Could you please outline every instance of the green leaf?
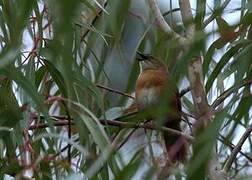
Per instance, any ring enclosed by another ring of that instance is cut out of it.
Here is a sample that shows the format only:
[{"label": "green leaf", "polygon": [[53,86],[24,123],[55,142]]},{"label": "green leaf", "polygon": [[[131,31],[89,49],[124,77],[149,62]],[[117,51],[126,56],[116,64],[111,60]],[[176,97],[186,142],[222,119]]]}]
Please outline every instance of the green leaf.
[{"label": "green leaf", "polygon": [[66,85],[64,81],[64,79],[60,71],[49,61],[45,59],[41,60],[44,62],[46,68],[49,72],[52,77],[52,78],[57,85],[59,89],[63,96],[63,97],[67,97]]},{"label": "green leaf", "polygon": [[7,68],[9,69],[5,68],[0,69],[0,74],[2,74],[6,76],[12,80],[15,81],[17,85],[21,87],[32,99],[36,104],[38,109],[46,116],[44,117],[48,117],[48,112],[43,102],[43,99],[40,94],[38,94],[36,89],[32,83],[19,71],[15,68],[13,67],[9,67]]},{"label": "green leaf", "polygon": [[4,84],[3,81],[1,86],[0,84],[0,126],[14,127],[21,119],[22,117],[22,113],[15,96],[12,90],[12,88],[11,84],[9,80],[5,80],[7,81]]},{"label": "green leaf", "polygon": [[218,23],[219,30],[221,33],[230,32],[228,31],[233,31],[233,29],[223,18],[219,17],[217,17],[216,19],[217,25]]},{"label": "green leaf", "polygon": [[100,107],[103,112],[104,108],[103,98],[101,93],[94,83],[93,83],[88,79],[84,76],[80,75],[73,75],[72,78],[76,84],[77,85],[82,89],[85,89],[89,91],[92,96],[96,101],[98,106]]},{"label": "green leaf", "polygon": [[116,175],[115,180],[125,180],[132,179],[136,173],[142,161],[143,155],[141,151],[137,153],[136,153],[130,161],[122,170],[119,174]]},{"label": "green leaf", "polygon": [[10,64],[15,61],[16,58],[19,52],[19,49],[15,47],[7,47],[9,48],[4,48],[0,55],[0,68],[3,67],[4,67]]},{"label": "green leaf", "polygon": [[97,117],[88,109],[82,105],[78,103],[68,100],[68,101],[71,105],[72,110],[76,111],[76,112],[81,118],[83,122],[84,122],[92,136],[94,140],[100,149],[101,150],[102,150],[107,147],[109,141],[106,133],[104,130],[103,126],[100,123]]},{"label": "green leaf", "polygon": [[205,15],[206,5],[206,0],[197,0],[196,9],[196,17],[195,15],[196,28],[199,30],[201,30],[203,23]]},{"label": "green leaf", "polygon": [[45,75],[45,74],[47,71],[46,67],[45,66],[41,66],[35,73],[35,85],[36,89],[38,89],[40,84],[41,84],[42,80]]},{"label": "green leaf", "polygon": [[82,146],[75,142],[71,139],[67,139],[69,138],[63,136],[63,135],[52,133],[44,133],[40,134],[34,138],[34,142],[38,141],[43,138],[53,138],[60,139],[62,141],[72,145],[75,148],[79,151],[85,156],[89,155],[88,154],[88,153]]},{"label": "green leaf", "polygon": [[195,140],[193,144],[193,155],[190,160],[187,166],[187,178],[190,180],[197,180],[204,179],[207,175],[207,170],[209,159],[211,158],[212,152],[214,149],[214,144],[218,135],[219,131],[227,112],[228,108],[226,108],[226,109],[216,115],[214,119],[209,124],[207,128],[201,128],[197,133],[196,139]]},{"label": "green leaf", "polygon": [[240,48],[240,46],[235,46],[231,48],[225,53],[217,64],[213,71],[210,75],[205,86],[206,88],[206,92],[209,92],[210,88],[211,88],[214,81],[221,72],[224,67],[237,52]]},{"label": "green leaf", "polygon": [[210,64],[212,59],[213,55],[214,54],[216,49],[219,49],[225,46],[227,44],[222,40],[224,39],[220,38],[218,39],[212,43],[208,49],[206,54],[204,58],[203,65],[203,73],[206,74],[207,74],[210,68],[209,67]]}]

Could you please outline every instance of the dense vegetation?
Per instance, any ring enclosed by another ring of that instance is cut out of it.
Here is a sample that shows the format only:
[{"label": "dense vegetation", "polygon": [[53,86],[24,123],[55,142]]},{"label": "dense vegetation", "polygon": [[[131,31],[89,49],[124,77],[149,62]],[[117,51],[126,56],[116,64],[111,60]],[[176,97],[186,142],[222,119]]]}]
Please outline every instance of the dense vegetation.
[{"label": "dense vegetation", "polygon": [[[160,12],[155,7],[155,0],[142,1],[138,0],[78,0],[74,1],[64,0],[35,1],[31,0],[0,0],[0,179],[11,177],[21,178],[26,176],[38,179],[53,179],[85,177],[96,179],[152,179],[158,175],[163,166],[162,153],[158,153],[162,143],[158,132],[171,130],[138,123],[143,120],[141,112],[122,116],[122,111],[133,101],[135,82],[141,68],[135,58],[136,51],[150,53],[163,59],[167,65],[182,94],[183,118],[183,132],[190,141],[191,146],[187,162],[182,166],[176,166],[172,172],[179,179],[221,179],[225,177],[241,179],[251,179],[251,157],[252,139],[250,134],[252,130],[251,95],[252,69],[252,1],[240,0],[238,8],[227,7],[232,1],[212,0],[214,1],[198,0],[192,11],[188,0],[180,0],[179,9],[171,6],[174,1],[170,0],[170,9],[163,13],[164,21],[158,16]],[[235,12],[239,12],[239,21],[231,25],[223,16]],[[213,9],[209,10],[208,3],[213,3]],[[142,137],[134,135],[138,130]],[[216,28],[208,28],[214,23]],[[216,36],[214,41],[208,40]]]}]

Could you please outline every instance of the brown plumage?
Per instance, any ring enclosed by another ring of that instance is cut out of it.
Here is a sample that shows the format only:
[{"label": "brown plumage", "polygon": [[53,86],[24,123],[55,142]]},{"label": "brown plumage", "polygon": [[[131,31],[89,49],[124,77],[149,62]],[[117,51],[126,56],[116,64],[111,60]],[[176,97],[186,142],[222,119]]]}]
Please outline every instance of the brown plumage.
[{"label": "brown plumage", "polygon": [[[152,56],[140,54],[140,58],[139,60],[141,64],[142,70],[137,80],[135,94],[136,92],[136,103],[139,110],[147,108],[157,108],[163,106],[167,106],[165,113],[161,117],[164,126],[181,131],[180,123],[181,121],[181,104],[178,90],[177,90],[176,86],[169,77],[169,74],[167,70],[165,65],[158,59]],[[178,161],[183,162],[186,157],[187,143],[186,139],[182,136],[168,134],[167,132],[163,134],[169,161],[174,163]],[[155,114],[147,118],[154,119],[159,117]]]}]

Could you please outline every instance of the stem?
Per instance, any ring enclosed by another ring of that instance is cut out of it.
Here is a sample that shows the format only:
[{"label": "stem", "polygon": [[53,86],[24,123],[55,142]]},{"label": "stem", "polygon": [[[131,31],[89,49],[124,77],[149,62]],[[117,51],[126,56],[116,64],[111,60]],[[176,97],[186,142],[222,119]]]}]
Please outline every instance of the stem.
[{"label": "stem", "polygon": [[[68,138],[71,139],[71,132],[72,134],[71,130],[71,126],[72,122],[71,124],[71,118],[70,114],[68,110],[68,108],[65,102],[63,100],[62,103],[65,108],[66,113],[67,117],[68,122],[67,120],[68,130]],[[70,165],[71,163],[71,144],[68,144],[68,154],[67,152],[68,156],[68,161]]]},{"label": "stem", "polygon": [[195,31],[195,27],[192,23],[193,21],[193,17],[191,9],[191,6],[189,0],[179,0],[180,10],[182,18],[183,23],[186,28],[186,34],[189,39],[192,39],[194,35]]},{"label": "stem", "polygon": [[[210,119],[215,113],[214,109],[208,105],[207,96],[204,87],[203,81],[202,60],[199,53],[197,58],[192,58],[189,64],[188,69],[188,76],[190,84],[194,104],[196,108],[196,112],[195,117],[196,115],[197,120],[195,124],[194,131],[196,135],[199,133],[203,132],[209,123]],[[179,0],[180,9],[183,23],[186,28],[186,36],[188,41],[186,45],[185,49],[188,49],[188,45],[190,45],[195,35],[195,25],[191,23],[193,22],[193,17],[189,0]],[[211,155],[211,159],[208,163],[208,171],[210,180],[219,180],[224,179],[225,175],[222,171],[218,171],[220,166],[217,160],[217,155],[213,152]],[[201,172],[202,176],[206,174]],[[193,146],[193,150],[195,150],[194,148]]]},{"label": "stem", "polygon": [[165,33],[169,35],[171,34],[174,38],[178,39],[181,44],[184,44],[186,42],[186,38],[183,37],[171,29],[167,22],[165,20],[159,8],[156,0],[148,0],[149,5],[156,19],[156,21],[159,26]]},{"label": "stem", "polygon": [[[184,133],[180,131],[162,126],[158,126],[151,124],[143,124],[145,123],[140,124],[129,122],[120,121],[116,120],[110,120],[103,119],[99,120],[99,122],[104,125],[117,126],[115,127],[126,128],[141,128],[153,130],[158,130],[166,132],[171,134],[184,136],[184,137],[190,141],[193,141],[194,139],[193,137]],[[30,130],[49,127],[49,124],[45,124],[41,123],[42,124],[31,125],[29,129]],[[67,122],[69,121],[62,121],[58,122],[55,122],[54,125],[57,126],[62,126],[70,124]],[[73,125],[73,122],[71,122],[71,125]]]},{"label": "stem", "polygon": [[246,130],[242,136],[237,144],[232,151],[231,154],[225,164],[223,168],[224,171],[227,172],[228,172],[231,167],[232,164],[236,158],[237,154],[238,154],[242,147],[242,146],[246,140],[249,136],[252,131],[252,124],[250,124],[250,125]]},{"label": "stem", "polygon": [[[91,26],[93,26],[98,19],[100,16],[101,18],[101,16],[104,11],[105,10],[102,9],[98,10],[98,12],[96,12],[96,14],[90,25]],[[81,37],[81,41],[84,41],[85,37],[87,36],[90,31],[90,29],[87,29],[86,32],[85,31]],[[106,0],[103,6],[105,9],[107,5],[107,2]]]}]

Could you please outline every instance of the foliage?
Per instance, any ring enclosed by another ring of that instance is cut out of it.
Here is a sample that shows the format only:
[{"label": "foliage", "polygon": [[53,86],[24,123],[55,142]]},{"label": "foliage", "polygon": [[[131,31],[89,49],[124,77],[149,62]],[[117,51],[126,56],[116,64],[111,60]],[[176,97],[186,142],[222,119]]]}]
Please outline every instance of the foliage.
[{"label": "foliage", "polygon": [[[153,178],[159,171],[161,160],[154,155],[157,148],[153,139],[157,135],[151,130],[147,130],[147,143],[137,142],[137,148],[134,143],[127,142],[136,129],[126,122],[135,123],[142,119],[142,115],[123,116],[121,111],[133,101],[130,94],[134,91],[135,82],[140,70],[138,64],[134,59],[137,50],[149,53],[164,59],[180,89],[189,86],[187,69],[191,59],[200,54],[202,58],[204,88],[207,94],[207,102],[216,112],[207,128],[196,136],[193,145],[193,152],[189,152],[189,159],[182,170],[177,168],[173,171],[177,179],[185,178],[202,179],[210,174],[205,171],[215,146],[219,163],[231,178],[248,178],[251,173],[251,153],[252,141],[251,136],[246,137],[246,148],[241,149],[229,168],[226,163],[244,131],[250,127],[251,120],[252,46],[252,14],[250,1],[242,0],[240,8],[233,10],[240,13],[240,20],[232,25],[222,17],[228,13],[226,7],[231,1],[215,1],[212,13],[207,11],[207,1],[197,0],[194,22],[186,22],[185,28],[180,21],[173,17],[180,9],[168,12],[165,17],[175,32],[183,34],[189,24],[195,24],[197,32],[187,51],[182,51],[183,48],[174,37],[165,33],[157,26],[154,16],[149,9],[147,1],[113,0],[108,1],[86,0],[69,1],[65,0],[36,1],[28,0],[0,0],[0,180],[12,175],[18,178],[25,176],[41,179],[77,178],[112,179]],[[181,98],[183,106],[185,131],[192,136],[191,126],[197,119],[195,106],[191,92]],[[212,22],[216,22],[217,30],[205,30]],[[218,36],[208,47],[209,38]],[[126,154],[124,149],[131,149]],[[106,119],[118,121],[107,121]]]}]

